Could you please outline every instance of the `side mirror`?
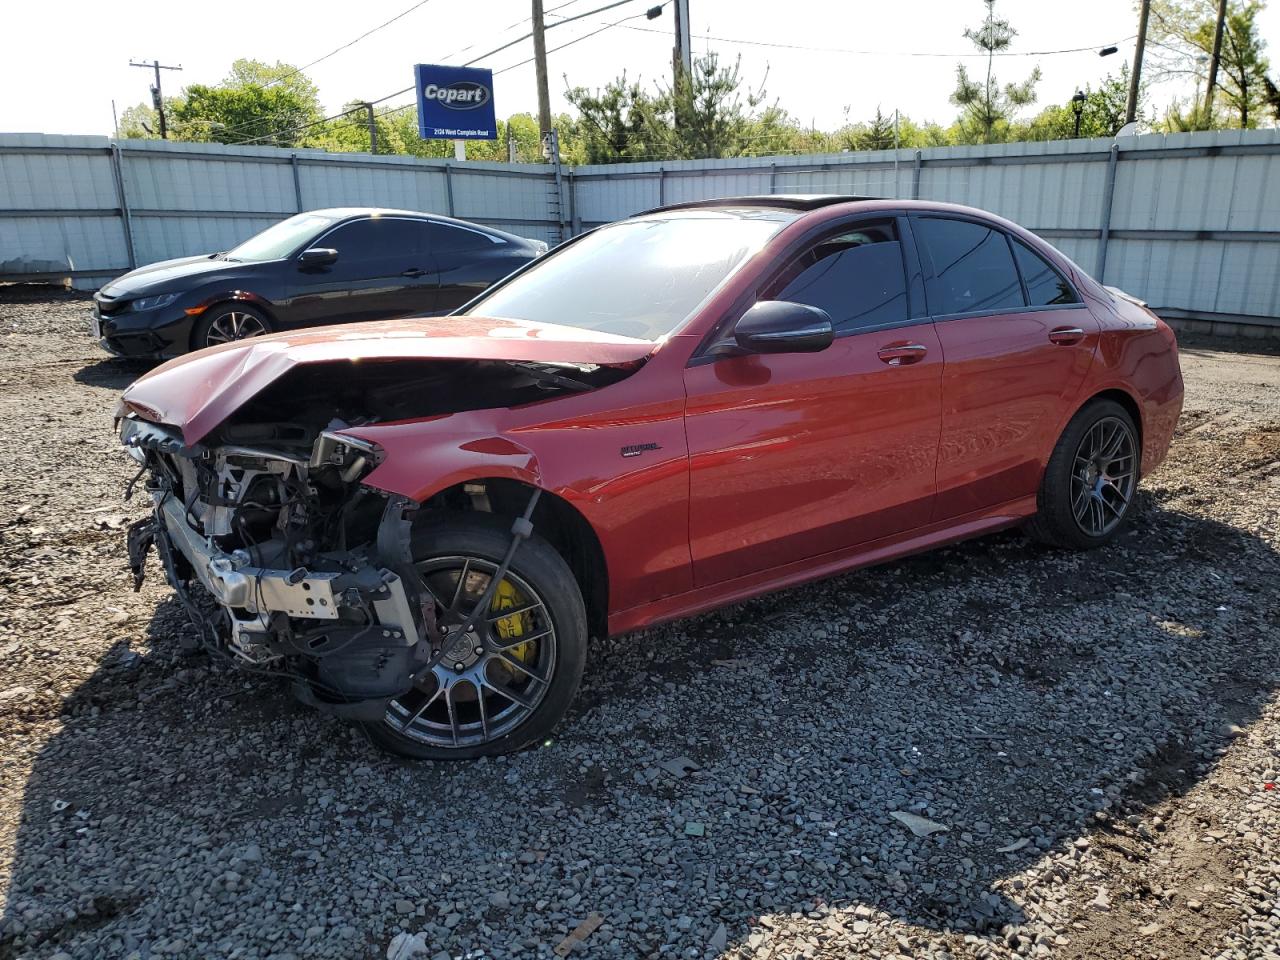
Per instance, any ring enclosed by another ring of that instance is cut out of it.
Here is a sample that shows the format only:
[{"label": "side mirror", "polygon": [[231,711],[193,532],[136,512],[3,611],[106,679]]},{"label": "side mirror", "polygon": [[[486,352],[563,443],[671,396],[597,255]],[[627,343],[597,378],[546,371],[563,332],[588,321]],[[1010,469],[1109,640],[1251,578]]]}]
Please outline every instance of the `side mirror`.
[{"label": "side mirror", "polygon": [[338,250],[330,248],[307,248],[299,256],[299,261],[302,267],[321,267],[333,264],[338,258]]},{"label": "side mirror", "polygon": [[759,301],[746,311],[735,326],[734,337],[739,348],[750,353],[794,353],[819,352],[830,346],[834,337],[832,322],[828,314],[819,308],[789,301]]}]

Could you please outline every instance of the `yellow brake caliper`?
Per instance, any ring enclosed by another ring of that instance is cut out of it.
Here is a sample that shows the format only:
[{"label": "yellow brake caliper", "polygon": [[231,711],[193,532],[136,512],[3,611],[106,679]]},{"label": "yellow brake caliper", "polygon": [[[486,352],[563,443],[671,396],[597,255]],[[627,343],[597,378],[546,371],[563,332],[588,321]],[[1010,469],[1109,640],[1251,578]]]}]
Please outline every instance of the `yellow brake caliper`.
[{"label": "yellow brake caliper", "polygon": [[[532,632],[532,610],[519,613],[514,613],[495,621],[495,628],[500,638],[506,643]],[[491,603],[491,612],[498,613],[507,610],[514,610],[527,605],[527,601],[509,580],[504,579],[498,586]],[[531,640],[518,644],[507,649],[507,653],[518,662],[527,665],[532,662],[536,652],[536,641]]]}]

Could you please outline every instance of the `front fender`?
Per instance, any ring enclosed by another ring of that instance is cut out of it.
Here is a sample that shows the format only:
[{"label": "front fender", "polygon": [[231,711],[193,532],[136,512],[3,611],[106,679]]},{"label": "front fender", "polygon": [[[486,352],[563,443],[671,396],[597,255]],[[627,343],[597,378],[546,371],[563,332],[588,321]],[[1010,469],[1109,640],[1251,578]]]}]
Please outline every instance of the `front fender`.
[{"label": "front fender", "polygon": [[246,303],[259,309],[273,319],[275,315],[275,306],[272,301],[253,291],[233,286],[229,287],[224,283],[207,290],[198,291],[195,308],[188,308],[188,315],[192,315],[190,309],[198,309],[200,313],[219,303],[234,302]]},{"label": "front fender", "polygon": [[421,503],[442,490],[470,480],[499,477],[517,480],[539,487],[544,486],[536,455],[528,448],[504,436],[477,436],[475,432],[454,433],[437,430],[424,431],[422,421],[412,423],[380,425],[347,429],[341,432],[375,443],[384,451],[383,461],[363,480],[365,485]]}]

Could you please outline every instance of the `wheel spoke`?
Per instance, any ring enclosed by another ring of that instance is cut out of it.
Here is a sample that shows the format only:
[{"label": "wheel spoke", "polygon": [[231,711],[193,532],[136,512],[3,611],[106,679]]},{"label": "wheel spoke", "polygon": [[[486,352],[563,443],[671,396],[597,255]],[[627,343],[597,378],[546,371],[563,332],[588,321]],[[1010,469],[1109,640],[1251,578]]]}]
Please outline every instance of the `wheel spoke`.
[{"label": "wheel spoke", "polygon": [[483,740],[487,742],[490,738],[489,722],[484,685],[479,683],[474,683],[473,686],[475,690]]},{"label": "wheel spoke", "polygon": [[414,714],[402,723],[402,729],[406,729],[410,727],[421,718],[428,708],[441,696],[444,691],[445,687],[437,678],[437,684],[436,691],[429,698],[425,699],[423,703]]},{"label": "wheel spoke", "polygon": [[525,694],[506,687],[499,687],[491,683],[486,677],[483,681],[483,685],[495,693],[528,710],[533,709],[537,702],[536,698],[531,697]]},{"label": "wheel spoke", "polygon": [[495,623],[510,617],[518,617],[542,608],[543,605],[539,602],[530,604],[519,608],[493,612],[486,618],[491,623]]},{"label": "wheel spoke", "polygon": [[501,651],[505,651],[525,643],[538,640],[548,636],[553,632],[552,628],[546,628],[540,631],[523,635],[519,637],[504,641],[495,638],[491,638],[494,645]]},{"label": "wheel spoke", "polygon": [[445,700],[453,743],[454,747],[459,745],[459,725],[455,703],[452,694],[455,684],[450,684],[445,687]]},{"label": "wheel spoke", "polygon": [[1077,522],[1082,522],[1091,496],[1089,488],[1085,487],[1073,502],[1072,506],[1073,514]]},{"label": "wheel spoke", "polygon": [[499,660],[507,666],[524,674],[539,683],[544,685],[548,683],[548,679],[539,673],[530,668],[521,662],[516,658],[503,651],[495,655],[495,659]]}]

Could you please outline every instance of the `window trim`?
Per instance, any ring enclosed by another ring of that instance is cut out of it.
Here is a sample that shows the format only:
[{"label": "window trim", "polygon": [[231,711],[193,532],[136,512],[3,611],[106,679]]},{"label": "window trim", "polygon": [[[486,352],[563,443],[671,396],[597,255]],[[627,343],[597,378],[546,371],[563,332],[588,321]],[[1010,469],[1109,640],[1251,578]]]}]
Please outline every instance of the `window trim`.
[{"label": "window trim", "polygon": [[[1066,274],[1029,244],[1023,244],[1047,263],[1063,278],[1077,298],[1076,303],[1030,306],[1026,284],[1012,244],[1016,237],[1001,226],[978,216],[959,212],[909,211],[906,216],[914,225],[915,221],[929,219],[968,222],[984,227],[1004,237],[1023,293],[1024,305],[1016,308],[1004,308],[936,314],[927,312],[933,322],[944,322],[969,318],[981,318],[1004,315],[1036,313],[1084,308],[1085,304],[1078,288]],[[922,270],[927,261],[929,271],[924,277],[924,295],[928,312],[928,280],[934,278],[934,266],[931,255],[922,241],[917,241],[917,250]]]},{"label": "window trim", "polygon": [[[286,259],[298,259],[304,250],[312,248],[338,230],[350,225],[373,220],[395,220],[427,225],[438,225],[476,234],[488,239],[495,245],[504,245],[508,241],[481,230],[431,218],[397,215],[373,216],[369,214],[364,214],[333,224],[321,234],[298,249]],[[434,257],[434,251],[424,250],[422,255]]]},{"label": "window trim", "polygon": [[[1048,259],[1028,244],[1017,237],[1005,232],[1006,238],[1009,244],[1015,267],[1019,274],[1028,310],[1052,308],[1075,307],[1083,306],[1084,301],[1078,289],[1068,276]],[[1048,304],[1034,305],[1030,304],[1029,288],[1018,256],[1017,245],[1020,245],[1051,269],[1055,275],[1064,282],[1076,298],[1075,302],[1063,304]]]},{"label": "window trim", "polygon": [[704,337],[687,362],[687,368],[731,358],[709,352],[727,341],[726,333],[733,328],[751,306],[760,301],[765,291],[804,253],[826,239],[846,232],[860,224],[893,221],[903,262],[909,318],[834,332],[833,341],[863,334],[908,327],[932,322],[924,296],[922,269],[906,214],[900,210],[886,210],[858,214],[833,222],[826,222],[790,244],[760,281],[740,297]]}]

